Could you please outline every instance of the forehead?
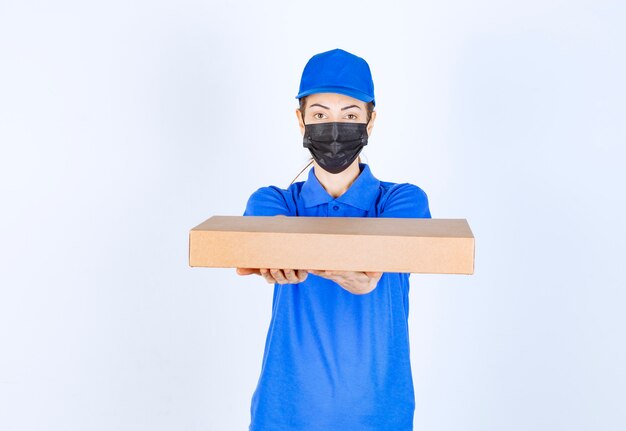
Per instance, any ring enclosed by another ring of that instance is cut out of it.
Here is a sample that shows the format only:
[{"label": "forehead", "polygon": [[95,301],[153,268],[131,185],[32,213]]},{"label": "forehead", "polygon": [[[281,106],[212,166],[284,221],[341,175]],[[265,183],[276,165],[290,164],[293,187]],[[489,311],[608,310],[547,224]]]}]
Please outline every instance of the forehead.
[{"label": "forehead", "polygon": [[306,96],[306,106],[309,106],[315,103],[330,107],[342,107],[350,105],[356,105],[364,108],[366,107],[366,103],[358,99],[345,95],[337,93],[315,93],[310,95]]}]

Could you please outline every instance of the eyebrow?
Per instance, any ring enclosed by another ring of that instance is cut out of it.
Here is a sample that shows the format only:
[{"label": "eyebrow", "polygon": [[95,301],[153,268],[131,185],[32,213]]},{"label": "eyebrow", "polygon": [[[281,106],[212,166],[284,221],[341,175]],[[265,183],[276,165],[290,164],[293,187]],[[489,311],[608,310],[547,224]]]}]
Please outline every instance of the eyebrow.
[{"label": "eyebrow", "polygon": [[[315,103],[311,105],[310,104],[309,108],[316,106],[318,106],[325,109],[330,109],[326,106],[322,105],[318,103]],[[355,107],[359,109],[361,109],[359,106],[355,105],[351,105],[341,108],[342,111]]]}]

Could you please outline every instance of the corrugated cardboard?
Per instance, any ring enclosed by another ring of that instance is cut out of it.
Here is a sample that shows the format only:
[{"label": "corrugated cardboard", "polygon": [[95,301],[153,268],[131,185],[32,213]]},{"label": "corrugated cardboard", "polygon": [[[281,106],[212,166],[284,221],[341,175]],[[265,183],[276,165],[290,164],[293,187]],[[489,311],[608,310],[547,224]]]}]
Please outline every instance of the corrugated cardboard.
[{"label": "corrugated cardboard", "polygon": [[381,218],[333,217],[214,216],[190,230],[189,243],[189,265],[195,267],[305,269],[448,274],[474,274],[474,238],[466,219]]}]

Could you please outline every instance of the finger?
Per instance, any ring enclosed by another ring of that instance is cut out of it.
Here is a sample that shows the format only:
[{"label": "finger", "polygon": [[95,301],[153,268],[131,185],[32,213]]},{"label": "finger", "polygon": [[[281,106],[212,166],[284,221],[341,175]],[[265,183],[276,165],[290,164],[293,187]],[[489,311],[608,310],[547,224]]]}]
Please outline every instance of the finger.
[{"label": "finger", "polygon": [[[336,282],[342,282],[350,279],[351,272],[346,271],[328,270],[316,270],[314,273],[319,276]],[[353,276],[356,273],[352,273]]]},{"label": "finger", "polygon": [[295,271],[292,269],[283,269],[285,276],[289,283],[295,284],[299,282],[298,276],[297,276]]},{"label": "finger", "polygon": [[260,271],[259,269],[251,268],[236,268],[236,271],[238,275],[247,275],[256,274],[260,275]]},{"label": "finger", "polygon": [[284,272],[280,269],[270,269],[270,272],[274,279],[280,284],[284,284],[288,283],[288,281],[285,277]]},{"label": "finger", "polygon": [[327,278],[339,284],[343,287],[349,285],[353,286],[358,285],[371,284],[374,279],[369,277],[365,272],[355,271],[343,271],[333,270],[331,271],[326,271],[328,275]]},{"label": "finger", "polygon": [[[368,276],[368,272],[354,271],[333,271],[333,275],[342,279],[359,280],[369,281],[369,280],[374,277],[369,275]],[[377,274],[372,272],[370,274]]]},{"label": "finger", "polygon": [[366,275],[371,278],[378,278],[382,276],[382,272],[365,272]]},{"label": "finger", "polygon": [[297,270],[296,275],[299,281],[297,282],[303,282],[308,277],[308,273],[307,270]]},{"label": "finger", "polygon": [[328,270],[324,270],[317,274],[320,276],[330,280],[339,283],[344,282],[349,279],[347,278],[349,277],[343,276],[341,271]]},{"label": "finger", "polygon": [[261,274],[266,281],[271,284],[277,283],[276,282],[276,281],[270,273],[269,269],[263,268],[261,269],[260,270]]},{"label": "finger", "polygon": [[325,272],[328,277],[333,277],[333,279],[348,279],[358,277],[359,273],[352,271],[327,270]]}]

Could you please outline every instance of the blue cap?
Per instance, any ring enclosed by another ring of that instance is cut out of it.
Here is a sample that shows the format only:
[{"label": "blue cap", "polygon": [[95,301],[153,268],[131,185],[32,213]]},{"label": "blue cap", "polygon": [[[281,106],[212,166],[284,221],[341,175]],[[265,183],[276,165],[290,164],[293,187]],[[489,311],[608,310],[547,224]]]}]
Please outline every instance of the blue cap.
[{"label": "blue cap", "polygon": [[300,84],[299,93],[295,98],[299,99],[310,94],[326,92],[339,93],[367,102],[375,103],[374,92],[374,86],[369,65],[364,59],[339,48],[314,55],[307,63],[303,72]]}]

